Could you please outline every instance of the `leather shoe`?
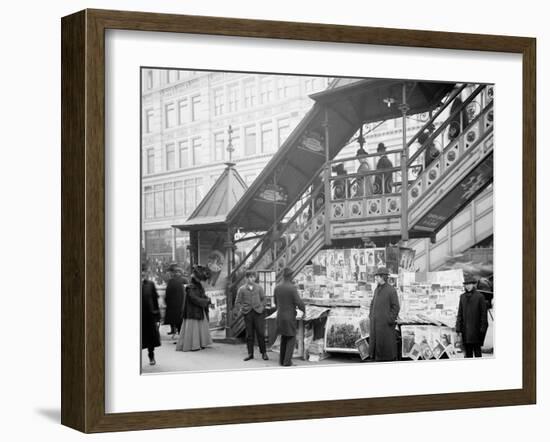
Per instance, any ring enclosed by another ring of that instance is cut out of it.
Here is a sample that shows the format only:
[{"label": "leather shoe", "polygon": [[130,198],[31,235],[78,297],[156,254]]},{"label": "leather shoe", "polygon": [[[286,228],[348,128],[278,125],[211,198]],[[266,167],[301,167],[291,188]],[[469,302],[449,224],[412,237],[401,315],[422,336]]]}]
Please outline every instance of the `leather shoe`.
[{"label": "leather shoe", "polygon": [[262,359],[265,360],[269,360],[267,353],[263,353],[262,355]]},{"label": "leather shoe", "polygon": [[155,365],[156,363],[155,359],[150,359],[149,364],[150,365]]},{"label": "leather shoe", "polygon": [[254,357],[253,355],[249,355],[242,360],[247,361],[253,359]]}]

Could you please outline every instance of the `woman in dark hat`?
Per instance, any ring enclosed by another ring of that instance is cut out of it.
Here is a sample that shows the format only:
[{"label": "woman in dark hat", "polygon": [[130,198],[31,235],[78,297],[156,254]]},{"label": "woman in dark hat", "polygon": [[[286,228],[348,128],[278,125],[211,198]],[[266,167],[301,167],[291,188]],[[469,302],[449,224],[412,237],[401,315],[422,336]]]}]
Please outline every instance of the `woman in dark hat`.
[{"label": "woman in dark hat", "polygon": [[190,284],[186,287],[184,299],[183,318],[181,326],[180,335],[176,347],[176,351],[194,351],[203,349],[212,344],[209,328],[208,308],[211,303],[210,299],[206,295],[201,282],[210,279],[210,271],[206,266],[196,265],[193,268]]}]

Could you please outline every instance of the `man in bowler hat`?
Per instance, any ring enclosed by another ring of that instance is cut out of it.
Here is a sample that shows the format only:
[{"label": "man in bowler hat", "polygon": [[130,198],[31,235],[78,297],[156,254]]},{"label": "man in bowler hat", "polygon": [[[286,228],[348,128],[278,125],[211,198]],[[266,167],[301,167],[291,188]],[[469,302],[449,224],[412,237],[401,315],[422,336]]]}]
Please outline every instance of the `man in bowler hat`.
[{"label": "man in bowler hat", "polygon": [[235,308],[243,315],[245,324],[247,348],[248,354],[244,361],[250,360],[254,358],[254,337],[256,337],[263,360],[269,360],[266,350],[265,335],[265,326],[264,309],[266,300],[263,289],[260,285],[256,283],[256,273],[252,270],[247,270],[245,274],[246,282],[238,290],[235,303]]},{"label": "man in bowler hat", "polygon": [[369,316],[370,321],[369,354],[370,358],[375,361],[393,361],[397,359],[397,344],[395,327],[400,308],[397,292],[394,287],[388,283],[389,272],[386,267],[379,267],[375,275],[375,280],[377,284],[370,307]]},{"label": "man in bowler hat", "polygon": [[296,341],[296,331],[297,327],[296,316],[296,308],[300,309],[305,314],[305,305],[299,295],[296,287],[292,282],[292,270],[286,266],[282,271],[283,278],[283,282],[275,287],[274,294],[274,298],[277,311],[277,333],[281,335],[281,341],[279,363],[282,366],[291,366],[293,361],[291,361]]},{"label": "man in bowler hat", "polygon": [[476,290],[477,282],[475,276],[467,275],[464,281],[465,292],[460,296],[455,331],[461,335],[466,358],[481,357],[481,347],[484,341],[488,326],[487,311],[487,304],[484,296]]}]

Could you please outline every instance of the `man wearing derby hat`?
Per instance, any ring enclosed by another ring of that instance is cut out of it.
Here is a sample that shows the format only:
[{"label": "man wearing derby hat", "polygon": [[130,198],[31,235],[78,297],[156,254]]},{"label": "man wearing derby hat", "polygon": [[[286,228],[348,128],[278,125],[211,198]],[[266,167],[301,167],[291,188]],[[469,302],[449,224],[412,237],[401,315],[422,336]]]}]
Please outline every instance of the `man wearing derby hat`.
[{"label": "man wearing derby hat", "polygon": [[393,361],[397,359],[397,344],[395,327],[400,308],[398,297],[395,288],[388,283],[389,272],[386,267],[379,267],[375,274],[375,278],[377,285],[370,307],[369,318],[370,322],[369,353],[371,360],[378,361]]},{"label": "man wearing derby hat", "polygon": [[296,308],[300,309],[305,314],[305,305],[299,295],[296,287],[292,282],[292,270],[286,266],[282,271],[283,282],[275,287],[274,292],[274,298],[277,311],[277,333],[281,335],[281,339],[279,363],[282,366],[291,366],[293,361],[291,361],[295,346],[297,325],[296,320]]},{"label": "man wearing derby hat", "polygon": [[[393,189],[393,185],[392,172],[381,172],[375,176],[374,183],[374,194],[383,194],[392,193]],[[376,170],[381,170],[390,169],[394,167],[391,161],[385,153],[386,149],[384,143],[379,143],[377,149],[378,154],[382,154],[379,159],[376,166]]]},{"label": "man wearing derby hat", "polygon": [[484,341],[488,326],[487,311],[487,304],[484,296],[476,290],[477,282],[476,278],[472,275],[466,275],[464,279],[464,284],[465,292],[460,296],[455,331],[461,335],[466,358],[481,357],[481,347]]},{"label": "man wearing derby hat", "polygon": [[254,338],[256,338],[263,360],[268,360],[265,339],[265,326],[264,309],[266,300],[263,288],[256,282],[256,272],[252,270],[247,270],[245,274],[246,282],[239,289],[236,296],[235,305],[235,309],[243,315],[245,324],[247,350],[248,354],[243,361],[248,361],[254,358]]}]

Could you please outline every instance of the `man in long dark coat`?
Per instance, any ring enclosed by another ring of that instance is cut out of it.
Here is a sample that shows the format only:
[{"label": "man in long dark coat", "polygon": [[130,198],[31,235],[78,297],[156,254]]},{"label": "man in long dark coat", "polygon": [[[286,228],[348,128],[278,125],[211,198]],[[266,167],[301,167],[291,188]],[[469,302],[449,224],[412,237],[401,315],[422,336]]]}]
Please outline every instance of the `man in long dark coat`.
[{"label": "man in long dark coat", "polygon": [[292,270],[289,268],[283,268],[283,282],[275,287],[274,293],[274,297],[277,313],[277,333],[281,335],[281,341],[279,363],[282,366],[291,366],[293,361],[291,361],[296,341],[296,331],[297,327],[296,316],[296,308],[300,309],[305,314],[305,305],[299,295],[296,287],[292,282]]},{"label": "man in long dark coat", "polygon": [[488,326],[487,311],[487,304],[484,296],[476,290],[477,280],[471,276],[466,276],[464,283],[465,291],[460,297],[456,325],[456,332],[461,334],[463,344],[466,358],[481,357],[481,347],[484,341]]},{"label": "man in long dark coat", "polygon": [[369,352],[370,358],[375,361],[393,361],[397,359],[397,344],[395,327],[400,308],[398,297],[395,288],[388,283],[389,270],[385,267],[379,267],[375,275],[375,279],[378,285],[375,291],[374,296],[371,302],[369,316],[370,321]]},{"label": "man in long dark coat", "polygon": [[141,290],[142,300],[141,344],[142,349],[147,348],[150,366],[156,364],[154,353],[154,348],[161,345],[159,332],[160,312],[158,300],[159,297],[154,283],[146,278],[145,272],[142,272],[142,286]]},{"label": "man in long dark coat", "polygon": [[[375,175],[374,184],[374,194],[387,194],[392,193],[393,183],[392,174],[391,170],[390,172],[381,172]],[[385,169],[389,169],[393,168],[393,165],[389,158],[384,154],[379,159],[376,166],[376,170],[384,171]],[[384,143],[379,143],[377,150],[378,153],[385,153],[386,149]]]},{"label": "man in long dark coat", "polygon": [[248,355],[243,360],[248,361],[254,358],[254,338],[256,337],[263,360],[268,360],[265,339],[265,322],[264,311],[266,299],[263,288],[255,282],[256,278],[256,273],[252,270],[247,270],[245,274],[246,282],[238,290],[235,302],[235,310],[240,312],[244,317]]},{"label": "man in long dark coat", "polygon": [[180,329],[183,317],[182,316],[184,293],[184,286],[187,282],[183,277],[183,273],[181,269],[177,267],[172,267],[170,269],[172,276],[167,283],[165,300],[166,304],[166,311],[164,320],[164,324],[171,326],[170,334],[174,335],[179,334]]}]

